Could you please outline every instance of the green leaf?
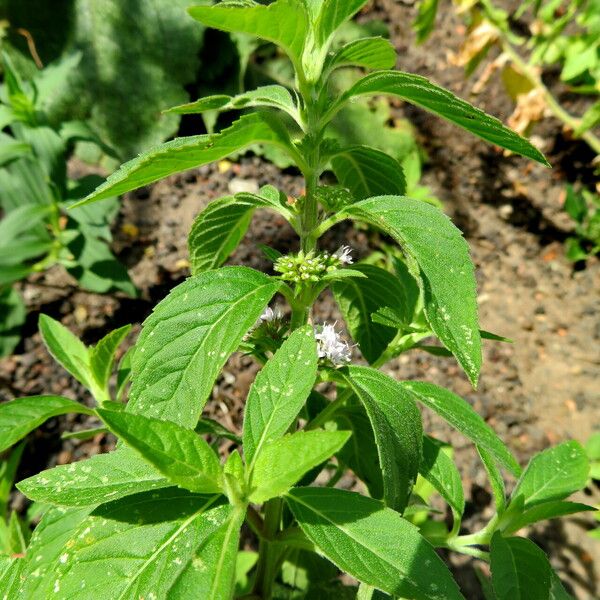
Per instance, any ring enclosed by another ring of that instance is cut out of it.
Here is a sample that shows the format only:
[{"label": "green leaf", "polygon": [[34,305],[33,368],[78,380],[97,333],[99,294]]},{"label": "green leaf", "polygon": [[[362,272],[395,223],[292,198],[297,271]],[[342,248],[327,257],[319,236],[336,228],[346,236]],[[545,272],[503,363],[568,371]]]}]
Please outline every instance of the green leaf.
[{"label": "green leaf", "polygon": [[120,360],[117,370],[116,391],[116,400],[120,402],[125,392],[126,387],[130,380],[131,374],[131,362],[135,345],[127,350]]},{"label": "green leaf", "polygon": [[152,315],[145,321],[132,360],[133,375],[127,411],[173,421],[185,427],[193,428],[212,389],[214,381],[232,352],[236,350],[246,332],[256,321],[281,283],[247,267],[226,267],[219,270],[199,274],[178,285],[155,308]]},{"label": "green leaf", "polygon": [[378,501],[358,494],[337,489],[312,488],[295,488],[288,493],[286,500],[303,531],[325,556],[341,569],[359,580],[390,594],[417,600],[454,600],[463,598],[449,571],[432,546],[418,533],[418,529],[390,508],[386,508]]},{"label": "green leaf", "polygon": [[173,485],[135,452],[128,448],[120,448],[112,453],[96,455],[86,460],[59,466],[41,472],[18,483],[17,488],[30,499],[62,506],[89,506],[111,501],[140,492]]},{"label": "green leaf", "polygon": [[406,381],[399,384],[414,395],[415,400],[423,404],[436,413],[475,444],[490,452],[494,459],[515,475],[519,475],[521,471],[520,466],[507,448],[490,426],[486,424],[479,414],[464,400],[448,390],[426,382]]},{"label": "green leaf", "polygon": [[108,333],[94,347],[90,348],[89,353],[90,364],[91,370],[98,384],[104,389],[108,384],[112,372],[116,351],[131,330],[131,325],[126,325]]},{"label": "green leaf", "polygon": [[576,190],[573,186],[567,184],[566,191],[566,195],[564,205],[565,212],[574,220],[579,223],[583,222],[588,213],[588,207],[584,196],[581,192]]},{"label": "green leaf", "polygon": [[188,9],[189,14],[195,19],[206,25],[223,31],[249,34],[272,42],[284,49],[289,56],[296,64],[300,64],[301,56],[308,33],[308,20],[306,11],[301,1],[297,0],[278,0],[267,6],[261,6],[253,2],[249,4],[227,3],[210,7],[196,6]]},{"label": "green leaf", "polygon": [[48,395],[46,396],[36,396],[21,398],[6,402],[0,404],[0,452],[10,447],[52,417],[70,413],[93,415],[94,411],[79,403],[64,397]]},{"label": "green leaf", "polygon": [[577,441],[568,441],[543,451],[531,459],[518,482],[512,494],[512,498],[524,497],[525,509],[552,500],[561,500],[586,486],[589,470],[589,461],[583,448]]},{"label": "green leaf", "polygon": [[388,307],[394,310],[394,314],[398,314],[404,324],[408,324],[412,316],[409,310],[407,294],[399,279],[394,275],[378,267],[366,264],[357,264],[343,270],[345,271],[362,273],[365,278],[347,278],[333,283],[332,290],[352,337],[357,343],[364,357],[372,364],[379,358],[396,335],[396,331],[374,320],[372,316],[380,310]]},{"label": "green leaf", "polygon": [[64,555],[64,546],[83,519],[87,517],[92,508],[78,509],[49,508],[45,513],[32,535],[29,547],[24,560],[23,575],[19,583],[18,592],[20,598],[46,598],[55,593],[54,588],[56,579],[54,563],[58,563],[60,556]]},{"label": "green leaf", "polygon": [[[336,31],[340,25],[349,19],[367,3],[367,0],[325,0],[319,3],[312,0],[308,2],[313,4],[312,12],[314,16],[314,26],[316,31],[317,41],[318,45],[324,45],[327,41]],[[320,6],[320,10],[317,12],[316,7]]]},{"label": "green leaf", "polygon": [[317,347],[312,327],[307,326],[295,330],[258,374],[249,391],[245,409],[243,431],[243,447],[246,462],[251,468],[264,446],[285,434],[298,415],[315,383],[317,372]]},{"label": "green leaf", "polygon": [[313,430],[309,431],[301,431],[288,435],[265,444],[257,457],[252,471],[250,501],[256,503],[262,503],[271,498],[283,495],[308,471],[324,462],[343,447],[350,437],[350,433],[346,431],[334,431]]},{"label": "green leaf", "polygon": [[7,356],[13,352],[21,338],[20,330],[26,319],[26,308],[20,295],[13,287],[8,287],[0,291],[0,323],[0,357]]},{"label": "green leaf", "polygon": [[90,364],[90,358],[88,348],[61,323],[44,314],[40,314],[38,324],[39,330],[43,341],[53,358],[85,387],[89,389],[92,385],[93,381]]},{"label": "green leaf", "polygon": [[[476,287],[473,264],[470,258],[468,246],[460,232],[440,210],[423,202],[402,197],[382,196],[362,201],[345,209],[341,215],[367,222],[391,235],[402,247],[412,264],[413,276],[418,269],[422,288],[424,292],[425,314],[433,330],[448,349],[452,351],[474,385],[477,383],[481,362],[481,344],[477,314]],[[437,240],[432,246],[432,234]]]},{"label": "green leaf", "polygon": [[287,113],[295,120],[299,120],[298,111],[291,94],[288,89],[280,85],[268,85],[233,96],[220,95],[205,97],[193,102],[174,107],[165,112],[181,114],[196,114],[211,110],[227,111],[261,107],[277,108]]},{"label": "green leaf", "polygon": [[429,36],[434,27],[438,8],[438,0],[421,0],[418,4],[418,11],[417,16],[413,23],[413,28],[416,33],[417,43],[423,43]]},{"label": "green leaf", "polygon": [[343,67],[352,66],[362,67],[368,69],[389,69],[394,67],[396,60],[396,52],[394,47],[389,40],[379,37],[373,37],[371,38],[364,38],[352,41],[346,44],[340,48],[328,59],[326,68],[331,70]]},{"label": "green leaf", "polygon": [[51,207],[47,205],[29,204],[25,204],[7,213],[0,222],[0,250],[6,251],[21,237],[23,233],[28,233],[34,227],[43,221],[50,213]]},{"label": "green leaf", "polygon": [[251,202],[243,201],[231,196],[227,196],[218,199],[210,203],[196,218],[189,233],[188,242],[192,275],[222,266],[229,256],[236,248],[245,235],[250,224],[256,205]]},{"label": "green leaf", "polygon": [[0,591],[3,595],[3,599],[18,598],[18,587],[21,581],[25,561],[22,559],[13,559],[0,557],[0,566],[2,566],[5,559],[7,561],[4,570],[0,570]]},{"label": "green leaf", "polygon": [[552,571],[548,559],[542,550],[531,541],[523,538],[505,538],[497,531],[492,538],[490,549],[491,559],[492,583],[497,600],[549,600]]},{"label": "green leaf", "polygon": [[20,158],[31,153],[32,150],[29,144],[17,140],[6,134],[0,132],[0,168],[3,167]]},{"label": "green leaf", "polygon": [[0,515],[6,515],[8,511],[10,497],[14,483],[15,478],[23,452],[25,445],[25,441],[6,454],[0,461]]},{"label": "green leaf", "polygon": [[390,377],[374,369],[367,367],[352,366],[347,369],[347,381],[367,412],[374,433],[383,480],[385,504],[401,512],[406,506],[419,469],[423,435],[421,415],[412,398],[401,385]]},{"label": "green leaf", "polygon": [[[186,589],[188,581],[200,578],[204,586],[197,593],[202,598],[227,598],[227,585],[221,593],[213,588],[213,582],[224,583],[221,571],[225,565],[211,543],[225,524],[230,522],[234,508],[228,505],[220,505],[216,496],[198,496],[174,487],[155,492],[139,494],[101,506],[83,521],[64,546],[64,552],[54,566],[56,573],[55,583],[61,599],[85,600],[95,597],[139,600],[140,596],[146,598],[189,597],[176,591]],[[204,555],[204,546],[211,549]]]},{"label": "green leaf", "polygon": [[545,165],[550,166],[543,154],[528,141],[512,130],[506,127],[497,119],[476,108],[448,91],[432,83],[422,76],[398,71],[379,71],[366,76],[354,84],[340,99],[333,109],[337,110],[351,98],[364,95],[373,95],[386,94],[393,95],[440,116],[481,138],[496,145],[532,159]]},{"label": "green leaf", "polygon": [[499,469],[496,465],[493,455],[487,450],[477,445],[477,450],[486,471],[493,495],[496,507],[496,512],[500,515],[506,510],[506,494],[504,482],[502,475]]},{"label": "green leaf", "polygon": [[562,501],[557,501],[551,501],[536,505],[513,517],[502,530],[504,534],[510,535],[531,524],[538,522],[587,511],[594,511],[598,509],[581,503]]},{"label": "green leaf", "polygon": [[151,149],[123,165],[92,193],[75,206],[123,194],[173,174],[206,164],[225,157],[255,143],[273,143],[289,150],[289,139],[285,133],[267,113],[261,112],[242,116],[228,128],[216,134],[185,137],[176,139]]},{"label": "green leaf", "polygon": [[423,441],[423,451],[422,460],[419,467],[419,472],[423,478],[427,480],[450,506],[458,516],[463,516],[465,505],[464,494],[460,474],[452,459],[445,453],[441,444],[425,435]]},{"label": "green leaf", "polygon": [[98,410],[100,416],[112,432],[125,441],[125,443],[140,453],[143,458],[174,483],[185,489],[200,493],[215,493],[221,491],[221,467],[217,456],[208,443],[191,430],[179,426],[169,421],[163,421],[129,413]]},{"label": "green leaf", "polygon": [[352,146],[344,149],[331,158],[331,162],[333,170],[340,184],[349,189],[356,199],[360,200],[384,194],[396,195],[400,196],[406,193],[406,180],[401,165],[396,159],[381,151],[367,146]]}]

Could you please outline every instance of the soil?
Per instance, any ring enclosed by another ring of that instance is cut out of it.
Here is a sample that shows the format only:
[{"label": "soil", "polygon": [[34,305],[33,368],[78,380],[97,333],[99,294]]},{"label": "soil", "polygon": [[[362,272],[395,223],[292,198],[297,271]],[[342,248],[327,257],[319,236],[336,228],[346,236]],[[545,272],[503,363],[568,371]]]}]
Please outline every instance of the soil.
[{"label": "soil", "polygon": [[[571,437],[583,442],[600,426],[598,375],[600,371],[600,262],[596,258],[575,266],[564,258],[564,242],[573,226],[561,210],[565,181],[591,181],[591,152],[582,144],[568,139],[557,120],[547,119],[534,130],[553,167],[552,171],[518,157],[506,156],[468,134],[416,108],[397,103],[393,116],[410,118],[429,157],[424,178],[468,240],[477,269],[481,327],[515,340],[513,344],[486,343],[480,387],[474,392],[455,362],[419,352],[408,353],[384,369],[401,379],[424,379],[447,387],[466,398],[507,443],[524,465],[533,452]],[[55,393],[90,402],[84,390],[50,359],[37,332],[37,317],[40,311],[60,320],[87,343],[94,343],[110,329],[133,322],[132,342],[153,305],[188,275],[186,237],[195,215],[211,200],[241,186],[257,187],[271,182],[292,195],[301,193],[301,181],[293,171],[283,173],[250,154],[232,165],[222,164],[193,170],[126,196],[114,230],[114,246],[141,292],[136,300],[118,294],[101,296],[78,290],[65,272],[58,268],[23,283],[22,290],[30,311],[22,342],[14,355],[0,362],[0,400],[27,395]],[[380,17],[388,23],[399,54],[398,68],[426,76],[505,121],[513,109],[499,82],[494,80],[478,97],[470,97],[471,80],[466,82],[461,69],[448,64],[448,52],[457,50],[464,24],[443,3],[437,28],[426,43],[416,47],[410,25],[416,13],[412,2],[378,0],[362,18]],[[553,565],[579,600],[599,597],[600,545],[585,534],[593,525],[593,518],[583,517],[552,522],[528,532],[550,554]],[[25,477],[51,465],[61,464],[110,449],[115,441],[101,434],[88,441],[61,440],[60,432],[95,426],[87,417],[71,416],[52,420],[31,436],[18,476]],[[467,529],[479,527],[493,510],[484,472],[470,445],[439,420],[425,414],[427,432],[453,444],[468,498]],[[239,431],[244,397],[257,369],[249,357],[233,356],[216,384],[207,412],[228,426]],[[229,262],[268,271],[270,265],[256,245],[265,243],[284,252],[295,248],[295,236],[281,217],[259,212],[246,239]],[[342,242],[351,244],[359,257],[369,251],[369,235],[341,225],[324,240],[324,246],[335,250]],[[483,598],[472,571],[473,560],[453,557],[450,561],[468,600]],[[315,311],[317,320],[341,319],[330,295],[322,296]],[[598,502],[599,490],[592,485],[581,498],[588,503]],[[16,493],[13,505],[23,507],[24,499]]]}]

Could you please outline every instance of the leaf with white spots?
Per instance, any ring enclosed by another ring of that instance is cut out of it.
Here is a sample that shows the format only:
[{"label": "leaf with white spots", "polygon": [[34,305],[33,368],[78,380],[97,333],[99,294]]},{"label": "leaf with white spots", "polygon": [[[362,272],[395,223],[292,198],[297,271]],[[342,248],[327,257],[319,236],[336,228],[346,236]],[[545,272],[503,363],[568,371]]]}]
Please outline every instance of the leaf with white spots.
[{"label": "leaf with white spots", "polygon": [[549,501],[562,500],[585,486],[589,475],[589,462],[585,450],[577,441],[567,441],[555,447],[542,451],[531,459],[518,482],[512,494],[513,499],[523,496],[525,509]]},{"label": "leaf with white spots", "polygon": [[284,435],[302,408],[315,382],[317,371],[317,347],[312,327],[308,326],[295,330],[258,374],[249,392],[245,410],[243,432],[243,444],[246,463],[252,466],[264,444],[268,443]]},{"label": "leaf with white spots", "polygon": [[206,272],[190,278],[173,289],[167,297],[158,304],[145,322],[132,359],[132,381],[127,411],[174,422],[185,427],[194,428],[219,372],[231,354],[238,348],[242,338],[259,317],[270,300],[280,286],[280,282],[247,267],[226,267],[218,270]]},{"label": "leaf with white spots", "polygon": [[469,253],[469,248],[461,233],[440,210],[424,202],[404,197],[392,196],[380,196],[359,202],[346,208],[341,214],[350,218],[367,222],[391,235],[401,246],[408,258],[414,275],[419,274],[418,279],[424,293],[424,309],[426,317],[434,332],[459,361],[472,383],[476,385],[481,365],[481,342],[478,322],[474,268]]},{"label": "leaf with white spots", "polygon": [[93,456],[89,459],[48,469],[17,484],[17,488],[32,500],[66,506],[83,506],[96,505],[148,490],[152,490],[173,485],[169,481],[135,452],[128,448],[120,448],[114,452]]},{"label": "leaf with white spots", "polygon": [[519,475],[521,471],[519,464],[506,446],[493,430],[471,406],[468,402],[446,389],[426,382],[406,381],[399,384],[414,396],[415,400],[423,404],[436,413],[475,444],[485,449],[502,465],[514,475]]},{"label": "leaf with white spots", "polygon": [[199,493],[216,493],[221,491],[221,467],[217,455],[207,442],[194,432],[169,421],[163,421],[120,411],[98,410],[99,414],[110,430],[171,481],[183,488]]},{"label": "leaf with white spots", "polygon": [[392,595],[419,600],[464,600],[462,595],[450,572],[435,550],[420,534],[416,527],[404,519],[395,511],[386,507],[379,501],[351,492],[330,488],[302,487],[291,490],[286,497],[286,501],[305,534],[327,558],[340,568],[360,581]]},{"label": "leaf with white spots", "polygon": [[[57,600],[87,600],[91,598],[110,598],[116,600],[160,599],[170,597],[182,597],[173,593],[183,580],[189,579],[195,570],[204,575],[204,583],[212,579],[219,564],[212,551],[205,557],[204,548],[211,549],[211,541],[232,518],[233,507],[222,504],[219,496],[201,496],[176,488],[169,488],[154,492],[147,492],[101,506],[84,519],[65,544],[65,551],[55,563],[56,574],[53,591]],[[197,597],[208,598],[226,598],[226,585],[219,595],[214,593],[205,595],[199,593]]]}]

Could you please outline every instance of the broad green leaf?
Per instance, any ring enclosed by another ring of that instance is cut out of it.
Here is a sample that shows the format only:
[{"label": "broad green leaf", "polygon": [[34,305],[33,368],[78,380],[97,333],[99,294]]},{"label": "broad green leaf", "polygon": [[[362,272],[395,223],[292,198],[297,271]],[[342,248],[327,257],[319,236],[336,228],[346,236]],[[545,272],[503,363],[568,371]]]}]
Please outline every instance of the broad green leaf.
[{"label": "broad green leaf", "polygon": [[497,600],[549,600],[552,571],[548,559],[542,550],[532,542],[524,538],[505,538],[497,531],[492,538],[490,549],[492,578],[492,584]]},{"label": "broad green leaf", "polygon": [[117,370],[116,391],[116,402],[121,401],[131,377],[131,362],[135,345],[127,350],[120,360]]},{"label": "broad green leaf", "polygon": [[340,184],[349,189],[357,201],[384,194],[404,195],[406,191],[406,182],[401,165],[396,159],[381,151],[367,146],[351,146],[342,150],[330,159],[332,168]]},{"label": "broad green leaf", "polygon": [[552,579],[550,593],[550,600],[576,600],[571,594],[567,592],[562,582],[556,572],[552,571]]},{"label": "broad green leaf", "polygon": [[6,402],[0,404],[0,453],[23,438],[50,418],[69,413],[76,413],[93,415],[94,411],[79,403],[64,397],[49,395],[45,396],[36,396],[21,398]]},{"label": "broad green leaf", "polygon": [[273,143],[289,150],[289,139],[283,129],[265,112],[256,112],[242,117],[225,130],[212,135],[202,135],[179,138],[155,147],[124,164],[91,194],[75,206],[123,194],[173,174],[206,164],[225,157],[255,143]]},{"label": "broad green leaf", "polygon": [[4,457],[0,460],[0,515],[6,515],[8,512],[10,498],[14,483],[15,478],[23,452],[25,445],[25,441],[6,453]]},{"label": "broad green leaf", "polygon": [[7,251],[23,234],[28,232],[35,226],[44,220],[50,213],[51,207],[47,205],[29,204],[24,204],[6,214],[0,222],[0,251]]},{"label": "broad green leaf", "polygon": [[453,461],[444,451],[441,444],[431,438],[424,436],[423,441],[423,454],[419,469],[421,476],[427,480],[450,506],[457,515],[462,516],[465,506],[464,494],[460,474]]},{"label": "broad green leaf", "polygon": [[[15,511],[12,511],[8,520],[5,551],[11,555],[22,555],[26,553],[27,543],[24,533],[23,526],[19,517]],[[4,527],[4,523],[2,520],[2,524]]]},{"label": "broad green leaf", "polygon": [[354,84],[340,99],[335,109],[344,105],[349,99],[357,96],[387,94],[395,96],[440,116],[487,141],[548,166],[549,164],[540,151],[524,138],[505,126],[497,119],[476,108],[448,91],[432,83],[427,79],[419,75],[397,71],[379,71],[366,76]]},{"label": "broad green leaf", "polygon": [[406,506],[419,469],[423,435],[421,415],[410,394],[406,393],[402,385],[383,373],[368,367],[350,366],[347,370],[346,378],[352,389],[364,407],[371,422],[375,438],[383,480],[385,504],[401,512]]},{"label": "broad green leaf", "polygon": [[[0,569],[4,565],[4,569],[0,571],[0,591],[3,600],[15,599],[19,597],[18,592],[19,586],[23,573],[25,562],[22,558],[18,558],[0,557]],[[5,561],[7,564],[3,565]]]},{"label": "broad green leaf", "polygon": [[17,488],[32,500],[63,506],[89,506],[111,501],[140,492],[171,486],[170,482],[130,448],[120,448],[112,453],[96,455],[86,460],[59,466],[41,472],[18,483]]},{"label": "broad green leaf", "polygon": [[231,517],[232,507],[220,504],[217,496],[200,496],[175,488],[167,488],[156,492],[139,494],[101,506],[81,523],[64,546],[64,552],[54,566],[56,570],[54,598],[62,600],[87,600],[94,597],[134,600],[155,596],[156,598],[179,597],[174,591],[182,578],[186,580],[192,570],[205,571],[206,580],[215,577],[220,564],[204,562],[202,549]]},{"label": "broad green leaf", "polygon": [[374,363],[381,355],[396,335],[396,330],[381,324],[372,319],[372,315],[384,308],[388,307],[394,310],[394,314],[398,313],[404,324],[409,323],[412,316],[409,312],[408,301],[406,291],[397,277],[381,268],[366,264],[356,264],[343,271],[363,273],[364,278],[347,278],[332,283],[332,290],[352,337],[357,343],[363,355],[369,363]]},{"label": "broad green leaf", "polygon": [[55,571],[55,565],[64,554],[65,545],[82,520],[86,518],[92,509],[91,508],[77,509],[49,508],[45,513],[32,534],[29,547],[24,560],[23,571],[24,577],[19,581],[18,593],[20,598],[47,598],[53,594],[56,582]]},{"label": "broad green leaf", "polygon": [[222,266],[229,256],[236,248],[245,235],[250,224],[256,206],[254,203],[236,199],[235,197],[227,196],[218,199],[210,203],[196,218],[189,233],[188,242],[192,274],[196,274]]},{"label": "broad green leaf", "polygon": [[434,27],[438,8],[438,0],[421,0],[418,4],[418,11],[417,16],[413,23],[413,29],[416,31],[417,43],[423,43],[429,36]]},{"label": "broad green leaf", "polygon": [[283,495],[307,472],[327,460],[343,447],[350,437],[350,433],[346,431],[334,431],[313,430],[309,431],[299,431],[275,440],[264,445],[257,457],[252,472],[251,481],[250,502],[261,503],[271,498]]},{"label": "broad green leaf", "polygon": [[98,384],[103,388],[107,386],[112,372],[116,351],[131,330],[131,325],[126,325],[109,333],[100,340],[89,352],[91,370]]},{"label": "broad green leaf", "polygon": [[521,470],[519,465],[508,449],[493,430],[467,402],[448,390],[426,382],[406,381],[399,384],[406,390],[414,395],[415,400],[423,404],[436,413],[475,444],[487,450],[498,462],[515,475],[519,475]]},{"label": "broad green leaf", "polygon": [[31,153],[32,150],[29,144],[15,139],[9,135],[0,132],[0,168],[3,167],[20,158]]},{"label": "broad green leaf", "polygon": [[[433,330],[448,349],[452,351],[474,385],[477,383],[481,362],[481,344],[478,321],[474,269],[467,245],[460,232],[440,210],[426,203],[404,197],[382,196],[362,201],[345,209],[341,215],[367,222],[391,235],[402,247],[409,259],[414,271],[419,271],[421,284],[424,294],[425,314]],[[431,244],[433,234],[437,243]]]},{"label": "broad green leaf", "polygon": [[317,347],[312,327],[308,326],[295,330],[258,374],[249,391],[245,409],[243,431],[243,445],[246,464],[252,467],[264,446],[282,436],[286,433],[298,415],[315,383],[317,372]]},{"label": "broad green leaf", "polygon": [[357,66],[369,69],[389,69],[394,67],[396,59],[396,52],[389,40],[379,37],[372,37],[355,40],[346,44],[337,50],[327,61],[327,67],[332,70],[338,68],[349,66]]},{"label": "broad green leaf", "polygon": [[0,291],[0,313],[2,316],[0,319],[0,357],[7,356],[12,353],[21,339],[20,330],[26,319],[26,308],[20,295],[13,287],[8,287]]},{"label": "broad green leaf", "polygon": [[481,447],[477,446],[477,450],[486,471],[490,484],[494,498],[497,513],[502,514],[506,507],[506,494],[504,482],[501,472],[497,466],[493,456],[489,451]]},{"label": "broad green leaf", "polygon": [[43,341],[53,358],[84,386],[89,389],[93,381],[90,366],[90,360],[88,348],[73,334],[59,322],[44,314],[40,314],[38,324],[39,330]]},{"label": "broad green leaf", "polygon": [[247,331],[255,323],[281,283],[247,267],[226,267],[221,269],[200,274],[175,287],[166,298],[159,303],[144,324],[132,360],[132,384],[129,395],[128,411],[162,419],[171,420],[185,427],[194,428],[217,376],[232,352],[236,350]]},{"label": "broad green leaf", "polygon": [[285,499],[307,537],[315,544],[324,555],[341,569],[361,581],[393,595],[418,600],[453,600],[464,599],[449,571],[432,546],[419,534],[418,529],[390,508],[385,508],[381,502],[358,494],[337,489],[309,487],[292,489]]},{"label": "broad green leaf", "polygon": [[518,482],[512,494],[512,498],[524,497],[525,509],[552,500],[561,500],[584,487],[587,481],[589,470],[589,461],[583,448],[577,441],[568,441],[543,451],[531,459]]},{"label": "broad green leaf", "polygon": [[515,516],[502,530],[504,534],[510,535],[531,524],[538,522],[587,511],[594,511],[598,509],[581,503],[556,500],[558,501],[551,501],[536,505]]},{"label": "broad green leaf", "polygon": [[209,7],[197,6],[187,9],[191,16],[205,25],[224,31],[249,34],[272,42],[283,48],[295,63],[299,64],[308,32],[308,19],[306,11],[301,0],[277,0],[268,6],[258,5],[253,2],[248,4],[228,3]]},{"label": "broad green leaf", "polygon": [[169,421],[163,421],[129,413],[98,410],[99,414],[110,430],[138,452],[148,462],[175,484],[192,491],[202,493],[215,493],[221,490],[220,478],[221,470],[219,459],[208,443],[191,430],[184,428]]},{"label": "broad green leaf", "polygon": [[291,94],[288,89],[280,85],[268,85],[234,96],[219,95],[206,97],[193,102],[177,106],[165,111],[180,114],[196,114],[211,110],[227,111],[232,110],[240,110],[249,108],[264,107],[276,108],[284,111],[297,121],[299,120],[298,111]]},{"label": "broad green leaf", "polygon": [[[313,4],[312,10],[315,17],[314,21],[318,45],[324,45],[327,41],[344,21],[348,20],[366,4],[368,0],[324,0],[320,3],[313,0],[308,1]],[[316,7],[320,7],[317,12]]]}]

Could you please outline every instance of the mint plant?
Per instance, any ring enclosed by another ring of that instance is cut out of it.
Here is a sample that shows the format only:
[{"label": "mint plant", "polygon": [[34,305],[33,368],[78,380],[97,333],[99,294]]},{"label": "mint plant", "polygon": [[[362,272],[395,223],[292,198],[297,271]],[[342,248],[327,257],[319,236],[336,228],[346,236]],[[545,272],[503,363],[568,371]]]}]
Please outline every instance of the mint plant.
[{"label": "mint plant", "polygon": [[[433,335],[454,355],[475,387],[481,368],[481,333],[478,325],[474,270],[463,235],[437,207],[403,196],[404,180],[399,162],[369,146],[343,146],[325,134],[328,122],[355,97],[386,94],[411,102],[491,142],[546,164],[540,151],[498,121],[421,77],[388,69],[395,63],[389,42],[379,38],[357,40],[330,52],[337,28],[365,5],[365,1],[278,0],[268,5],[239,0],[189,9],[191,16],[208,26],[255,36],[276,43],[294,65],[296,88],[273,85],[232,97],[208,97],[184,108],[188,111],[254,109],[218,133],[177,139],[152,149],[123,166],[78,206],[119,195],[179,171],[218,160],[259,142],[285,151],[306,179],[306,195],[292,200],[273,186],[214,200],[197,218],[188,237],[192,275],[154,308],[130,354],[131,385],[125,405],[109,386],[113,352],[124,333],[118,331],[89,350],[56,323],[43,317],[40,328],[52,354],[96,397],[95,413],[120,440],[113,452],[48,470],[20,482],[17,487],[29,498],[49,505],[23,557],[5,561],[0,586],[6,598],[197,598],[380,597],[452,600],[464,597],[437,549],[465,554],[491,566],[491,582],[483,580],[495,599],[567,597],[543,550],[516,532],[537,521],[591,509],[566,499],[585,485],[589,470],[587,455],[577,442],[566,442],[536,455],[523,470],[505,444],[467,402],[450,391],[426,382],[395,380],[377,368]],[[464,532],[461,523],[466,504],[460,474],[445,445],[424,433],[419,405],[438,414],[472,442],[489,477],[497,511],[480,531]],[[245,234],[254,210],[275,210],[289,222],[299,237],[299,251],[286,256],[265,248],[274,265],[272,276],[243,266],[222,266]],[[242,435],[201,416],[215,381],[231,354],[239,349],[251,355],[262,365],[246,397]],[[320,247],[320,236],[345,219],[365,223],[385,233],[402,248],[392,270],[366,262],[355,263],[348,246],[329,253]],[[54,398],[17,399],[0,407],[3,446],[11,445],[53,413]],[[317,296],[331,288],[364,361],[353,365],[354,344],[343,336],[340,325],[320,322],[311,311]],[[372,71],[338,94],[328,85],[333,72],[350,64]],[[436,494],[447,504],[450,520],[441,520],[430,500]],[[356,478],[355,492],[335,486],[348,472]],[[340,184],[328,187],[320,182],[324,170],[331,170]],[[518,480],[512,492],[507,494],[503,471]]]},{"label": "mint plant", "polygon": [[84,289],[101,293],[118,289],[133,296],[137,293],[124,267],[114,256],[108,244],[111,240],[110,225],[118,209],[118,202],[115,197],[104,204],[67,211],[74,201],[95,188],[102,179],[95,175],[88,175],[74,181],[67,176],[67,162],[77,141],[87,141],[110,152],[89,127],[82,121],[53,121],[46,110],[61,87],[66,85],[69,75],[77,65],[77,57],[47,66],[28,81],[19,74],[8,55],[3,54],[4,82],[0,89],[0,185],[0,208],[3,216],[0,222],[0,357],[11,353],[19,341],[21,324],[25,321],[26,311],[21,296],[12,284],[32,274],[42,272],[57,264],[62,265]]},{"label": "mint plant", "polygon": [[564,210],[575,223],[574,235],[568,237],[565,243],[567,258],[575,262],[586,259],[600,252],[600,195],[585,189],[576,189],[569,185],[566,190]]}]

